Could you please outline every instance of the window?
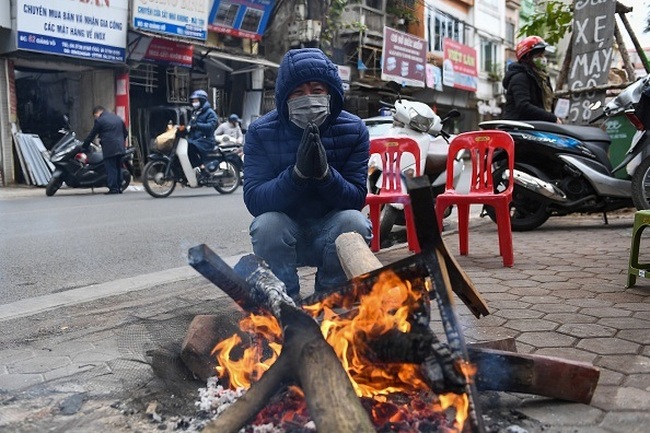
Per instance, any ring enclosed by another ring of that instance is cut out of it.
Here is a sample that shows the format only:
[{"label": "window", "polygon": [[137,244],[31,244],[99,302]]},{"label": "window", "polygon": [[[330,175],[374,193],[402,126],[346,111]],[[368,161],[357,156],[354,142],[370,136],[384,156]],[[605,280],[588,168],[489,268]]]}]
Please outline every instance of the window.
[{"label": "window", "polygon": [[428,15],[428,20],[429,36],[428,41],[429,44],[428,51],[443,51],[443,46],[442,45],[444,38],[449,38],[461,43],[465,44],[465,33],[466,29],[463,22],[451,16],[439,11],[436,11]]},{"label": "window", "polygon": [[497,49],[498,45],[491,41],[480,37],[481,47],[481,71],[495,76],[499,75],[504,71],[500,71],[498,55]]},{"label": "window", "polygon": [[508,44],[512,47],[516,46],[515,45],[515,25],[514,23],[510,21],[506,21],[506,29],[505,39]]}]

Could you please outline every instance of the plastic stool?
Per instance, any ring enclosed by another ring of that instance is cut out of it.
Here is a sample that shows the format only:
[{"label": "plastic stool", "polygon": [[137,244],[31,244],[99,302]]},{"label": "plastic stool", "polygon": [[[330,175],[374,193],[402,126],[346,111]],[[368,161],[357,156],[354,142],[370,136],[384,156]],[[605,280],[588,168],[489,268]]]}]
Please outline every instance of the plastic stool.
[{"label": "plastic stool", "polygon": [[634,223],[631,242],[629,262],[628,264],[627,289],[635,285],[637,276],[641,278],[650,278],[650,267],[650,263],[639,264],[639,252],[641,236],[645,228],[650,225],[650,210],[643,210],[635,212]]}]

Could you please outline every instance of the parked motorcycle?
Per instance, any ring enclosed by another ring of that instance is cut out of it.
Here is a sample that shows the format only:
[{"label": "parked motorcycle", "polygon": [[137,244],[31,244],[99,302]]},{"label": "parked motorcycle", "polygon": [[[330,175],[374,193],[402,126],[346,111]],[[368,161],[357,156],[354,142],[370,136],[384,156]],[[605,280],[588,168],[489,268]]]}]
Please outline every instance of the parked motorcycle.
[{"label": "parked motorcycle", "polygon": [[[650,73],[628,86],[603,107],[603,112],[591,122],[597,121],[604,117],[610,118],[624,113],[628,120],[634,125],[637,130],[634,135],[624,158],[613,170],[614,174],[625,168],[627,173],[631,178],[631,192],[634,205],[637,210],[650,209],[650,137],[647,133],[647,129],[650,125]],[[601,107],[599,102],[591,108],[595,110]]]},{"label": "parked motorcycle", "polygon": [[[511,226],[513,231],[523,231],[532,230],[542,225],[552,216],[562,216],[574,213],[602,213],[607,222],[607,212],[633,206],[631,180],[615,178],[615,171],[625,166],[625,162],[614,170],[608,156],[611,139],[605,131],[593,126],[566,125],[540,121],[519,121],[497,120],[483,122],[478,125],[484,129],[498,129],[506,131],[513,137],[515,144],[515,161],[513,199],[511,203]],[[493,168],[495,188],[499,190],[505,189],[508,178],[504,158],[497,158]],[[494,210],[485,206],[483,214],[496,221]],[[616,104],[622,104],[623,92],[608,104],[612,107]]]},{"label": "parked motorcycle", "polygon": [[174,190],[178,182],[183,186],[195,188],[205,186],[213,188],[222,194],[229,194],[233,192],[239,187],[241,180],[239,165],[240,159],[236,153],[222,151],[217,145],[209,155],[209,160],[205,164],[205,174],[193,168],[189,158],[189,144],[186,138],[188,131],[184,125],[179,125],[176,130],[174,140],[168,152],[155,152],[149,155],[149,161],[144,168],[142,178],[145,189],[152,197],[161,198],[169,196]]},{"label": "parked motorcycle", "polygon": [[[50,153],[50,161],[54,164],[55,169],[45,191],[47,196],[53,196],[65,182],[68,187],[77,188],[89,188],[106,187],[106,173],[103,161],[103,154],[99,147],[91,144],[89,151],[83,151],[82,142],[76,138],[75,132],[71,130],[68,117],[64,116],[66,126],[58,131],[63,135],[53,147]],[[122,159],[121,180],[121,189],[125,190],[131,182],[133,170],[132,160],[135,148],[128,148]]]},{"label": "parked motorcycle", "polygon": [[[399,93],[400,84],[390,82],[388,87],[396,93],[396,99],[393,104],[381,103],[392,112],[392,126],[382,131],[380,135],[373,135],[371,126],[371,138],[388,137],[394,138],[401,137],[413,138],[418,144],[420,151],[420,173],[427,175],[432,183],[432,190],[435,197],[444,191],[447,173],[446,171],[449,143],[452,136],[443,130],[445,123],[451,119],[458,117],[460,113],[456,110],[452,110],[443,120],[425,103],[403,99]],[[394,225],[405,225],[403,205],[398,203],[392,203],[384,206],[380,219],[380,239],[388,239]],[[381,171],[382,165],[380,157],[374,153],[369,160],[369,191],[374,193],[378,191],[381,184]],[[415,173],[415,160],[411,154],[403,154],[400,164],[404,177],[412,177]],[[456,185],[465,167],[461,155],[456,155],[454,166],[454,177]],[[450,211],[445,216],[449,215]]]}]

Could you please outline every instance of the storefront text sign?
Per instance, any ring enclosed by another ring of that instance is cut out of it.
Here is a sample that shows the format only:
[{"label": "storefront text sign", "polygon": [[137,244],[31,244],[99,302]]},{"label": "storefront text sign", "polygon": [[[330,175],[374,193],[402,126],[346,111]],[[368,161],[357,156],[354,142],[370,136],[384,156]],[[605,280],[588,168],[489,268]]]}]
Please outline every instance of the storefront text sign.
[{"label": "storefront text sign", "polygon": [[448,38],[443,39],[443,84],[446,86],[475,92],[478,86],[477,57],[475,49]]},{"label": "storefront text sign", "polygon": [[208,26],[209,30],[234,36],[256,40],[261,40],[275,3],[275,0],[212,0],[212,4]]},{"label": "storefront text sign", "polygon": [[426,41],[415,36],[395,30],[385,26],[384,32],[381,79],[385,81],[395,81],[403,85],[418,87],[424,87],[426,78]]},{"label": "storefront text sign", "polygon": [[131,33],[129,35],[129,51],[128,56],[129,60],[157,63],[191,68],[193,60],[194,45],[175,41],[138,35]]},{"label": "storefront text sign", "polygon": [[17,0],[17,48],[27,50],[111,62],[124,62],[128,19],[128,0],[106,0],[86,2],[40,0]]},{"label": "storefront text sign", "polygon": [[133,22],[134,28],[150,32],[201,40],[207,40],[207,26],[210,0],[161,1],[157,0],[132,0]]},{"label": "storefront text sign", "polygon": [[[572,55],[568,81],[569,89],[574,90],[589,88],[600,85],[607,84],[613,54],[614,20],[616,5],[616,0],[579,0],[574,3],[574,10],[572,40]],[[575,124],[587,124],[591,117],[595,112],[590,109],[591,104],[597,101],[605,102],[605,90],[570,95],[570,105],[568,117],[568,122]]]}]

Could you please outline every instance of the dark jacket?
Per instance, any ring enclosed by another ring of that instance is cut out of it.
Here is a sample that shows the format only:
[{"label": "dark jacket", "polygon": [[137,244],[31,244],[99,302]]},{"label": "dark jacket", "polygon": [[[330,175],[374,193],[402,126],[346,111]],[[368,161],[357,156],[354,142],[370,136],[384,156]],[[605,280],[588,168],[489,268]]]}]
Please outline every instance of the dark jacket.
[{"label": "dark jacket", "polygon": [[207,101],[201,107],[193,112],[192,115],[193,120],[190,121],[190,131],[187,138],[189,142],[206,151],[212,150],[216,144],[214,137],[214,133],[217,127],[218,122],[218,118],[215,112]]},{"label": "dark jacket", "polygon": [[88,147],[98,134],[104,158],[107,158],[125,153],[125,141],[128,136],[128,131],[125,124],[121,118],[115,114],[104,110],[101,115],[95,120],[93,128],[84,141],[82,146]]},{"label": "dark jacket", "polygon": [[[275,96],[276,109],[253,122],[247,130],[244,149],[244,201],[250,213],[255,216],[272,211],[283,212],[293,218],[316,218],[321,217],[333,210],[361,209],[364,205],[367,192],[367,176],[369,153],[369,135],[366,127],[359,117],[342,110],[343,104],[343,88],[336,66],[318,49],[290,50],[279,67]],[[319,81],[328,84],[330,96],[330,116],[320,128],[321,140],[326,151],[331,175],[322,181],[310,180],[306,182],[297,182],[291,174],[296,160],[296,155],[303,131],[289,120],[287,102],[288,94],[297,86],[308,81]]]},{"label": "dark jacket", "polygon": [[542,93],[542,87],[536,74],[532,71],[532,67],[521,63],[511,63],[503,80],[503,86],[506,91],[506,102],[503,117],[501,118],[511,120],[539,120],[543,121],[556,122],[557,118],[552,112],[548,112],[544,108]]}]

